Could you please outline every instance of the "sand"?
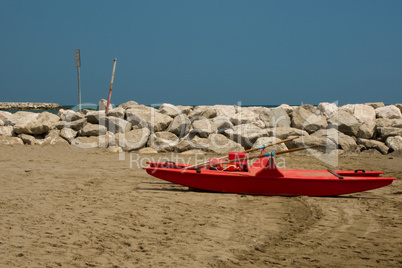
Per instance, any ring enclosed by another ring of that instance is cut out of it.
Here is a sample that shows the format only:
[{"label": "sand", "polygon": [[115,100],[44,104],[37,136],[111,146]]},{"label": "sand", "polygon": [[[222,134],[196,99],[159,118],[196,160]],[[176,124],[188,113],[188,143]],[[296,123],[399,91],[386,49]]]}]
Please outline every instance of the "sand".
[{"label": "sand", "polygon": [[[119,160],[119,155],[102,149],[82,149],[71,146],[0,146],[0,267],[220,267],[402,267],[402,158],[396,156],[368,155],[354,155],[344,156],[339,159],[339,169],[350,169],[383,170],[386,176],[393,176],[399,179],[390,186],[370,191],[337,197],[275,197],[212,193],[190,191],[184,187],[162,181],[147,175],[133,160],[145,161],[151,155],[124,154],[125,160]],[[313,157],[288,154],[284,159],[287,168],[306,168],[323,169],[327,166]],[[184,160],[194,161],[194,156],[189,155]]]}]

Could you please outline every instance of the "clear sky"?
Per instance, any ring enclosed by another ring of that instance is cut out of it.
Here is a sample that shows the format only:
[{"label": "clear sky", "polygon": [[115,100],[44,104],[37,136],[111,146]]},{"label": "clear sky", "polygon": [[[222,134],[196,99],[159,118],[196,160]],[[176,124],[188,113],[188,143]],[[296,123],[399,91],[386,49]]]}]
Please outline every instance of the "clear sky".
[{"label": "clear sky", "polygon": [[303,103],[314,104],[337,101],[341,104],[381,101],[389,104],[402,102],[402,0],[374,1],[369,0],[303,1],[239,1],[230,0],[196,1],[191,0],[149,1],[40,1],[2,0],[0,4],[1,101],[53,102],[74,105],[78,103],[77,72],[74,59],[74,49],[81,49],[81,76],[82,102],[95,103],[108,96],[114,57],[118,58],[111,103],[119,104],[129,100],[134,100],[142,104],[167,103],[189,105],[236,104],[240,101],[244,105],[272,105],[284,103],[295,105]]}]

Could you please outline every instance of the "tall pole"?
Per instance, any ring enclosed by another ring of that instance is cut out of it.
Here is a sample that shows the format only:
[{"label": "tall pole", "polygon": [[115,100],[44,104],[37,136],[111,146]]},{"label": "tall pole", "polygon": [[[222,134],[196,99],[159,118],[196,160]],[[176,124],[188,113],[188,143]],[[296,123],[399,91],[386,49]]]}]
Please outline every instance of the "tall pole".
[{"label": "tall pole", "polygon": [[75,63],[77,68],[78,82],[78,90],[79,108],[80,113],[81,111],[81,95],[80,78],[80,51],[81,50],[77,49],[75,51]]},{"label": "tall pole", "polygon": [[114,58],[114,62],[112,74],[111,82],[109,91],[107,104],[105,113],[107,116],[109,107],[111,96],[112,90],[114,78],[115,71],[117,58]]}]

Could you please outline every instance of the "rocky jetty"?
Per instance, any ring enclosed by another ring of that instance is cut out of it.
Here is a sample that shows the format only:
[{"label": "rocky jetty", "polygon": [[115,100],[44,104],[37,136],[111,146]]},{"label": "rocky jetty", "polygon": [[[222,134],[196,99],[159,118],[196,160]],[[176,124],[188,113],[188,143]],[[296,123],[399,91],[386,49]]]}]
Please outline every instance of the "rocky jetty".
[{"label": "rocky jetty", "polygon": [[321,103],[317,106],[310,105],[292,106],[283,104],[276,108],[256,107],[242,107],[231,105],[197,106],[196,107],[167,104],[162,105],[157,109],[130,101],[111,109],[107,116],[104,110],[78,112],[60,109],[57,115],[48,112],[36,113],[19,111],[14,114],[0,110],[0,144],[23,144],[34,145],[57,144],[69,144],[83,148],[103,147],[116,152],[128,151],[138,151],[142,153],[171,152],[185,153],[200,152],[212,152],[218,154],[225,154],[230,151],[240,151],[291,137],[298,138],[269,150],[284,150],[307,145],[318,144],[321,152],[330,153],[334,151],[341,153],[345,152],[383,154],[402,151],[402,104],[386,105],[382,103],[350,104],[341,106],[331,103]]},{"label": "rocky jetty", "polygon": [[67,109],[67,108],[58,104],[54,103],[42,103],[22,102],[0,102],[0,110],[52,110]]}]

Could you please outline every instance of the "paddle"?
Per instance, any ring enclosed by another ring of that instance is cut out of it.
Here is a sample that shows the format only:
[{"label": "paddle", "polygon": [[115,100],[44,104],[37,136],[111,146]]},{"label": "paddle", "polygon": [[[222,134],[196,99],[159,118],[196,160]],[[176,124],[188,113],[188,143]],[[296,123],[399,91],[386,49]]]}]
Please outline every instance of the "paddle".
[{"label": "paddle", "polygon": [[[273,146],[279,144],[287,142],[295,139],[300,137],[294,137],[290,138],[287,139],[283,140],[282,140],[268,144],[268,145],[263,144],[263,145],[259,147],[253,148],[240,152],[241,153],[247,153],[252,152],[258,150],[265,149],[265,148]],[[202,167],[202,165],[210,163],[208,162],[204,162],[197,165],[201,167]],[[185,168],[186,169],[192,169],[196,165]],[[227,157],[225,155],[224,157],[216,158],[219,159],[223,159]]]},{"label": "paddle", "polygon": [[188,169],[198,169],[202,167],[208,167],[231,163],[236,162],[240,162],[245,160],[249,160],[259,158],[277,155],[303,150],[310,148],[313,148],[319,146],[317,145],[311,145],[313,146],[308,146],[291,149],[287,150],[269,153],[266,154],[249,157],[242,158],[220,162],[208,164],[203,163],[184,168],[185,170]]}]

